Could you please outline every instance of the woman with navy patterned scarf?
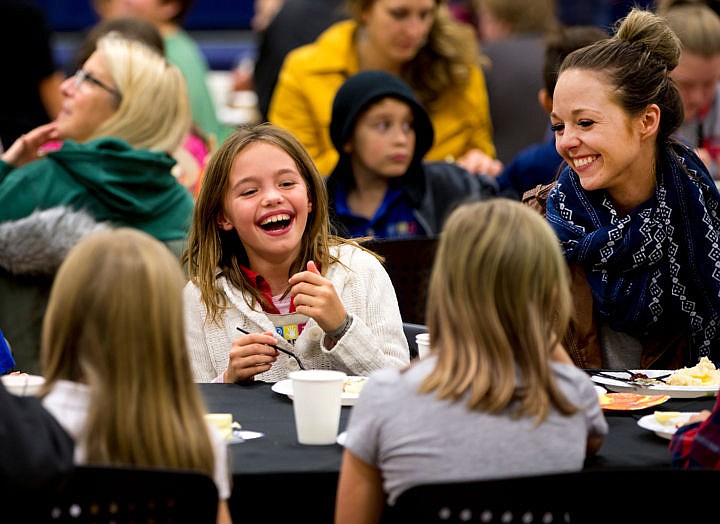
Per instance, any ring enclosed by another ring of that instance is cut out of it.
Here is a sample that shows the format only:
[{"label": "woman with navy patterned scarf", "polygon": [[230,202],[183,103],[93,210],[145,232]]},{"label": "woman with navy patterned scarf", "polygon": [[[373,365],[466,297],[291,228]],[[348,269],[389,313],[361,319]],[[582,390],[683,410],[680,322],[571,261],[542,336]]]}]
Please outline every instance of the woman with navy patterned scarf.
[{"label": "woman with navy patterned scarf", "polygon": [[702,161],[690,149],[669,137],[684,120],[680,94],[667,74],[678,64],[680,42],[664,20],[650,11],[635,9],[620,23],[614,36],[570,54],[563,63],[554,95],[551,118],[557,149],[567,164],[551,190],[546,189],[546,218],[557,233],[574,277],[576,318],[566,341],[570,355],[581,367],[632,368],[673,368],[695,364],[702,355],[720,364],[720,194]]}]

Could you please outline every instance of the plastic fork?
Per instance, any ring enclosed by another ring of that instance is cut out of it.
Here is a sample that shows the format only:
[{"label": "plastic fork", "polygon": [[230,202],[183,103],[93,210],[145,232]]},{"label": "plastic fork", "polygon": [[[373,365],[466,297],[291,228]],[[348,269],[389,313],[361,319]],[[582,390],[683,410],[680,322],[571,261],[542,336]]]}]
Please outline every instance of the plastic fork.
[{"label": "plastic fork", "polygon": [[631,370],[626,369],[622,371],[629,374],[631,380],[643,380],[647,379],[652,380],[657,380],[661,382],[665,382],[665,378],[669,377],[673,373],[669,373],[662,375],[651,377],[644,373],[631,371]]},{"label": "plastic fork", "polygon": [[[306,369],[300,360],[294,353],[279,346],[274,344],[266,344],[281,352],[286,354],[295,359],[298,365],[301,370],[305,370]],[[245,334],[251,334],[251,333],[239,327],[236,327],[237,330]]]}]

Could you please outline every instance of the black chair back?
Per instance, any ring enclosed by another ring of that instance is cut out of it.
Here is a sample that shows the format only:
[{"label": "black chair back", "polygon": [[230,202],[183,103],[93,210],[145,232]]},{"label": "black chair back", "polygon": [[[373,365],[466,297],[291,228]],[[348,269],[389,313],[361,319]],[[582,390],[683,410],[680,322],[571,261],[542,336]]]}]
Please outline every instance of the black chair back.
[{"label": "black chair back", "polygon": [[403,322],[403,330],[408,343],[410,356],[411,361],[417,357],[419,353],[417,344],[415,338],[417,334],[425,333],[429,332],[427,326],[422,324],[416,324],[407,322]]},{"label": "black chair back", "polygon": [[[39,497],[34,503],[34,514],[27,522],[51,522],[57,524],[71,523],[76,524],[94,523],[98,524],[163,523],[210,524],[216,522],[219,501],[217,489],[213,479],[209,476],[198,472],[170,469],[111,466],[78,466],[46,497]],[[23,508],[27,517],[28,508]]]},{"label": "black chair back", "polygon": [[479,481],[429,484],[412,487],[399,496],[394,506],[387,506],[383,514],[382,524],[407,523],[463,523],[472,522],[509,524],[516,523],[696,522],[705,521],[712,512],[714,497],[720,484],[720,470],[694,469],[690,470],[648,468],[632,469],[585,470],[574,472]]},{"label": "black chair back", "polygon": [[394,286],[403,322],[425,324],[425,308],[427,297],[428,282],[434,259],[438,238],[434,237],[409,237],[411,238],[375,240],[365,242],[363,246],[385,257],[385,267]]}]

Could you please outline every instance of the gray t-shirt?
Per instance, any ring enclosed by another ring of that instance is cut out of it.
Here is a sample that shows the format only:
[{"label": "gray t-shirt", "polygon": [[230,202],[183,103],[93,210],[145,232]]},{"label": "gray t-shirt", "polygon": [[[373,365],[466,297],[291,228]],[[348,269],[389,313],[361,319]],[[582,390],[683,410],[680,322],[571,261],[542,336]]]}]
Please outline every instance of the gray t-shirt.
[{"label": "gray t-shirt", "polygon": [[388,503],[392,505],[400,493],[412,486],[424,483],[472,480],[579,470],[583,467],[588,435],[605,435],[608,430],[592,381],[583,371],[571,365],[553,363],[552,368],[563,391],[580,409],[576,414],[566,417],[553,410],[545,421],[536,428],[534,418],[513,419],[507,414],[492,414],[468,410],[464,401],[454,403],[437,400],[433,394],[420,395],[417,391],[422,380],[435,365],[436,357],[431,356],[416,362],[405,374],[396,369],[385,369],[374,372],[366,383],[350,416],[345,446],[361,460],[381,470]]}]

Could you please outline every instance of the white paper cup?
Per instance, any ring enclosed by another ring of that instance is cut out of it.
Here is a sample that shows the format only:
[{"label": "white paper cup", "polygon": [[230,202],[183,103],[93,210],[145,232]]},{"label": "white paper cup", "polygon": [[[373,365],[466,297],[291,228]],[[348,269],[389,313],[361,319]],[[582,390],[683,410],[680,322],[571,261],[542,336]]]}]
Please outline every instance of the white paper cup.
[{"label": "white paper cup", "polygon": [[327,370],[301,370],[290,372],[287,376],[292,380],[293,390],[293,405],[295,422],[298,441],[302,444],[317,445],[326,445],[335,443],[338,431],[341,408],[341,399],[343,384],[347,375],[343,372]]},{"label": "white paper cup", "polygon": [[415,339],[418,350],[418,358],[422,358],[428,354],[430,350],[430,338],[429,333],[422,333],[416,335]]},{"label": "white paper cup", "polygon": [[31,396],[36,394],[45,381],[44,377],[22,373],[20,374],[11,374],[2,376],[2,381],[6,389],[13,394],[20,396]]}]

